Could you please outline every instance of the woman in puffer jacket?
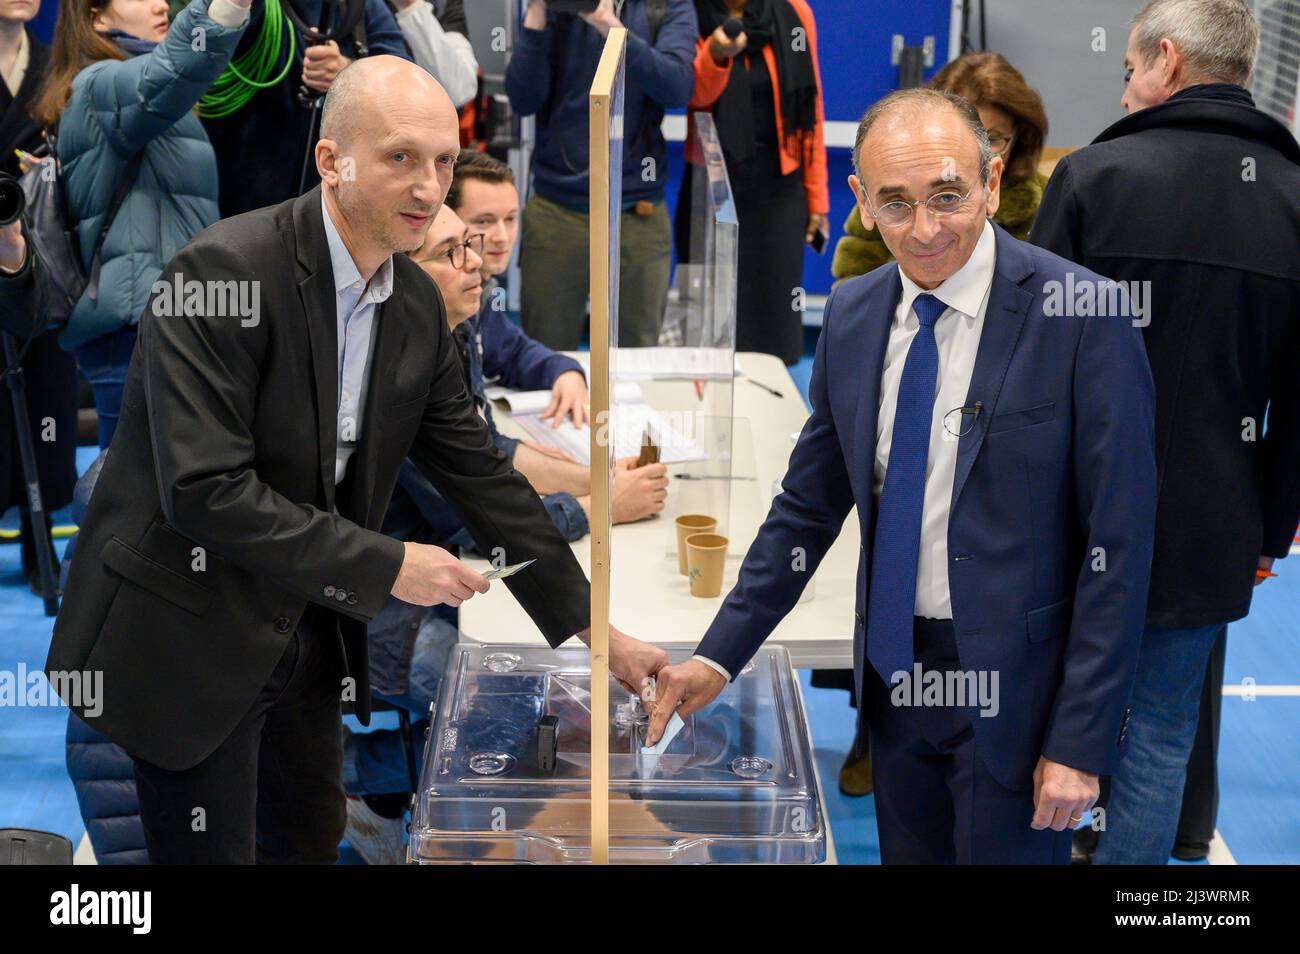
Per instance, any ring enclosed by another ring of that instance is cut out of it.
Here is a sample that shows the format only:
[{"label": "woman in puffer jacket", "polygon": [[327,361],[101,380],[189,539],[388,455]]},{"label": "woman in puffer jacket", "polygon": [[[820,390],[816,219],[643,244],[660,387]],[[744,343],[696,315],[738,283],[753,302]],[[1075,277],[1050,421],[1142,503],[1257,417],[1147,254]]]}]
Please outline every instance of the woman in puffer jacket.
[{"label": "woman in puffer jacket", "polygon": [[[1026,240],[1041,201],[1048,178],[1037,169],[1049,126],[1040,96],[1005,58],[995,53],[969,53],[955,59],[934,75],[929,86],[959,95],[975,106],[988,132],[993,151],[1004,160],[1000,205],[993,220],[1018,239]],[[837,281],[866,273],[893,259],[877,228],[868,233],[855,206],[845,223],[845,234],[837,243],[831,269]]]},{"label": "woman in puffer jacket", "polygon": [[219,219],[217,170],[212,148],[193,107],[226,66],[247,23],[252,0],[193,0],[168,26],[166,0],[61,0],[50,64],[31,112],[44,129],[57,129],[56,151],[64,173],[71,220],[76,224],[80,248],[88,272],[93,248],[120,181],[136,167],[134,178],[102,247],[97,295],[83,294],[59,338],[60,345],[75,354],[79,367],[91,385],[98,414],[100,448],[107,447],[117,423],[125,374],[135,342],[137,320],[164,265],[196,234]]}]

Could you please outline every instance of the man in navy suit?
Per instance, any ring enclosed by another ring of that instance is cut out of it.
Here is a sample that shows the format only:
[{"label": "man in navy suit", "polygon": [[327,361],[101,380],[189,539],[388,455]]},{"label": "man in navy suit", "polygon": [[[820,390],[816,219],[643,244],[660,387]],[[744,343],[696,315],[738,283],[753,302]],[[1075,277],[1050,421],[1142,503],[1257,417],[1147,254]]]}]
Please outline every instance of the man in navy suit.
[{"label": "man in navy suit", "polygon": [[1070,857],[1070,831],[1098,797],[1098,775],[1112,773],[1125,747],[1127,709],[1142,630],[1151,558],[1156,494],[1151,376],[1128,296],[1094,273],[1013,238],[988,220],[998,208],[1001,166],[972,107],[951,94],[914,88],[891,94],[872,107],[859,126],[852,186],[866,228],[878,227],[898,262],[839,284],[828,301],[810,384],[812,409],[770,512],[743,564],[739,578],[690,661],[660,670],[648,740],[655,742],[674,710],[685,719],[717,697],[793,605],[855,504],[863,543],[856,582],[855,675],[872,750],[882,860],[887,863],[1065,863]]}]

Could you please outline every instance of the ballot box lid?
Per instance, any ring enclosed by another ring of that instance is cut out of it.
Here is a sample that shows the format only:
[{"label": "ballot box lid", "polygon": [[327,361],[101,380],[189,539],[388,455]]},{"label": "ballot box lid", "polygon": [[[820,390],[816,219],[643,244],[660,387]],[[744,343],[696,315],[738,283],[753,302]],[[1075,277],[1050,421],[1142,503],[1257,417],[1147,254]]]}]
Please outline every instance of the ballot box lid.
[{"label": "ballot box lid", "polygon": [[[460,643],[451,651],[427,744],[411,826],[410,859],[417,862],[494,862],[583,863],[590,860],[590,663],[587,649]],[[642,753],[648,720],[643,701],[611,680],[605,724],[609,733],[609,822],[610,861],[638,863],[770,862],[815,863],[824,860],[826,836],[803,705],[787,652],[780,646],[764,647],[711,704],[691,716],[661,755]],[[686,661],[691,652],[669,649],[670,662]]]}]

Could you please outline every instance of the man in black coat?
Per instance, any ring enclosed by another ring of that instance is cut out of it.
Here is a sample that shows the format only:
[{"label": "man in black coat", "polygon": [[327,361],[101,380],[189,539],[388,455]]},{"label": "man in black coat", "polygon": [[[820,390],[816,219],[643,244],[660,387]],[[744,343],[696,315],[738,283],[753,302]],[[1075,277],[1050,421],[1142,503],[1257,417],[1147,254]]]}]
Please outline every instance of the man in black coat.
[{"label": "man in black coat", "polygon": [[[344,69],[330,90],[315,156],[323,186],[280,205],[221,221],[200,234],[170,262],[153,291],[126,381],[121,422],[89,506],[45,668],[68,705],[133,756],[150,858],[155,862],[332,862],[344,827],[340,702],[350,700],[363,723],[370,715],[365,626],[391,595],[410,603],[458,605],[489,584],[441,548],[394,540],[378,532],[402,460],[409,456],[487,547],[502,547],[508,562],[538,561],[506,583],[552,645],[589,629],[589,584],[534,491],[498,451],[469,394],[436,286],[403,252],[419,247],[449,185],[459,146],[455,113],[445,93],[425,71],[407,61],[380,55]],[[637,686],[667,661],[664,652],[612,630],[609,666],[626,683]],[[90,708],[78,687],[102,687]]]},{"label": "man in black coat", "polygon": [[1128,81],[1122,104],[1132,113],[1057,165],[1029,240],[1129,286],[1143,315],[1144,337],[1157,391],[1156,446],[1160,481],[1155,543],[1144,640],[1132,705],[1129,752],[1112,782],[1095,863],[1166,863],[1174,842],[1187,761],[1197,724],[1201,687],[1211,650],[1223,625],[1248,614],[1253,587],[1290,548],[1300,514],[1300,380],[1294,366],[1300,342],[1300,147],[1285,126],[1256,108],[1249,91],[1259,31],[1249,7],[1240,0],[1155,0],[1136,16],[1126,58]]}]

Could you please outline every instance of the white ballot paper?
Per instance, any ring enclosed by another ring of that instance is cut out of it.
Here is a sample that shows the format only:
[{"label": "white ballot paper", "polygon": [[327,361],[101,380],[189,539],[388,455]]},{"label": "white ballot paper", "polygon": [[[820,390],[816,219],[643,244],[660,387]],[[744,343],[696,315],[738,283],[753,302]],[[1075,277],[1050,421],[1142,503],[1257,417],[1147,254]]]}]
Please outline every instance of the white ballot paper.
[{"label": "white ballot paper", "polygon": [[[502,400],[513,415],[525,414],[540,415],[549,405],[554,394],[551,390],[515,391],[500,385],[493,384],[485,387],[485,395],[491,401]],[[642,401],[642,390],[635,381],[625,381],[615,384],[613,399],[614,403],[636,403]]]},{"label": "white ballot paper", "polygon": [[505,579],[526,568],[536,561],[535,558],[516,564],[499,568],[494,568],[482,574],[484,579],[489,581],[499,579]]},{"label": "white ballot paper", "polygon": [[684,722],[675,711],[669,721],[659,742],[652,746],[644,746],[640,749],[642,754],[653,755],[661,755],[684,726]]}]

